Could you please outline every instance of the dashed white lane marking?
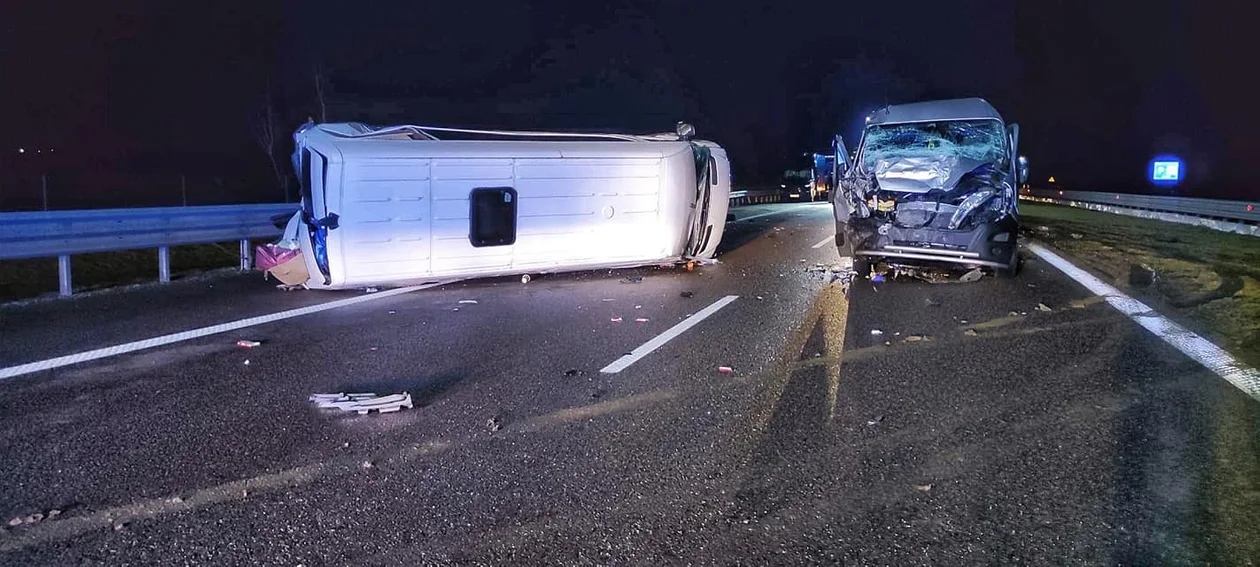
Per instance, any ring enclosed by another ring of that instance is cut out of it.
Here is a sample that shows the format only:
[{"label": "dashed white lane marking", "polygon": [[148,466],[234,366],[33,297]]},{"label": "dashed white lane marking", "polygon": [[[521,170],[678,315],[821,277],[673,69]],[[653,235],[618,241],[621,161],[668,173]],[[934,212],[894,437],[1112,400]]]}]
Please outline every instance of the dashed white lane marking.
[{"label": "dashed white lane marking", "polygon": [[736,295],[728,295],[701,310],[690,317],[680,322],[602,369],[600,373],[618,373],[636,362],[718,311],[738,298]]},{"label": "dashed white lane marking", "polygon": [[1260,371],[1245,365],[1211,342],[1159,314],[1143,303],[1130,297],[1074,265],[1041,245],[1029,243],[1029,250],[1097,295],[1102,296],[1110,305],[1184,354],[1233,384],[1254,399],[1260,400]]},{"label": "dashed white lane marking", "polygon": [[834,241],[836,235],[830,235],[825,239],[812,246],[813,249],[817,249],[822,247]]},{"label": "dashed white lane marking", "polygon": [[4,368],[0,368],[0,380],[27,374],[81,363],[230,331],[381,299],[447,284],[452,282],[444,281],[389,290],[240,320],[98,349]]}]

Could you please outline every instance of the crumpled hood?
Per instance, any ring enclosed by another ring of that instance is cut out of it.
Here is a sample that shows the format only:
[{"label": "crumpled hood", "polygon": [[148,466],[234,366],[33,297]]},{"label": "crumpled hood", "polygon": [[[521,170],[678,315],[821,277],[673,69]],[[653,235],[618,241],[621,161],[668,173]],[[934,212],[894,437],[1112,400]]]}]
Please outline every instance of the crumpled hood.
[{"label": "crumpled hood", "polygon": [[911,157],[901,157],[879,160],[875,163],[874,174],[880,190],[908,193],[925,193],[939,189],[949,190],[959,183],[962,177],[983,163],[952,154],[941,154],[933,156]]}]

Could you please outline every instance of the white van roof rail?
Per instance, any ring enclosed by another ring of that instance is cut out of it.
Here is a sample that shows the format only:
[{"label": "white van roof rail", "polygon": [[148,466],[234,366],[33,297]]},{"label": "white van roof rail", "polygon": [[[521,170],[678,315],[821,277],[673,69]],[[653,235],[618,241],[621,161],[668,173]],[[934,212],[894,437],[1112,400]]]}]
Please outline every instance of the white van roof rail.
[{"label": "white van roof rail", "polygon": [[[618,133],[591,133],[536,131],[490,130],[411,125],[399,125],[376,128],[359,123],[343,123],[338,125],[348,126],[355,133],[347,133],[343,129],[326,127],[334,124],[324,124],[316,125],[321,131],[337,137],[346,138],[368,138],[403,133],[416,134],[433,141],[442,140],[429,132],[445,132],[510,137],[592,138],[637,142],[648,141],[681,141],[689,138],[677,133],[662,133],[642,135]],[[679,131],[695,132],[693,130],[684,130],[684,126],[691,127],[680,122]]]}]

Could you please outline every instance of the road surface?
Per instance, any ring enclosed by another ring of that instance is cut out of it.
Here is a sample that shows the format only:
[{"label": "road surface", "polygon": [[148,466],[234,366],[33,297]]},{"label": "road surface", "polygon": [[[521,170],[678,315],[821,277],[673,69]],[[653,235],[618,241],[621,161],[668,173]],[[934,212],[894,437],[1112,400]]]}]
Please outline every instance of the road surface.
[{"label": "road surface", "polygon": [[[27,521],[0,528],[0,564],[775,564],[1248,563],[1260,557],[1260,405],[1029,254],[1020,278],[963,284],[858,281],[848,293],[808,267],[837,261],[826,203],[739,207],[723,242],[720,264],[686,270],[645,269],[467,282],[407,293],[0,381],[0,520]],[[0,369],[245,318],[364,295],[360,292],[280,292],[254,274],[0,310]],[[390,415],[337,415],[317,411],[306,401],[311,392],[412,392],[417,407]],[[600,370],[715,304],[704,318],[617,373]],[[237,348],[238,338],[262,341],[256,349]]]}]

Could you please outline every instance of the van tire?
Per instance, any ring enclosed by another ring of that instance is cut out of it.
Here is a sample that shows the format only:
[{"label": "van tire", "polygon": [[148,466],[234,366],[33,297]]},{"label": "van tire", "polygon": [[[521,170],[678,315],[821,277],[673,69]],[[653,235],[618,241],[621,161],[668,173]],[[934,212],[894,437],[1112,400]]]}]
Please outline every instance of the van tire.
[{"label": "van tire", "polygon": [[996,269],[998,276],[1005,279],[1013,279],[1018,275],[1020,267],[1020,263],[1018,247],[1015,247],[1012,252],[1011,256],[1006,267]]}]

